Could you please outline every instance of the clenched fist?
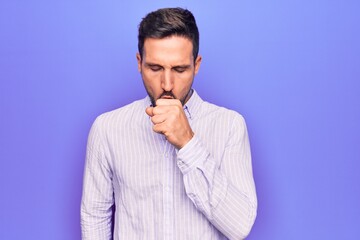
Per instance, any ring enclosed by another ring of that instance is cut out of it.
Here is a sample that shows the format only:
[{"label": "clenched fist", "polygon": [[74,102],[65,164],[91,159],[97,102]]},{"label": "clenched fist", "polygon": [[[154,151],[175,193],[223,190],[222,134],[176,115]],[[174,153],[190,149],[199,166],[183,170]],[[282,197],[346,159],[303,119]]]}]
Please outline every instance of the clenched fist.
[{"label": "clenched fist", "polygon": [[194,134],[190,126],[186,116],[184,112],[183,107],[181,103],[178,99],[158,99],[156,102],[156,107],[150,107],[146,108],[146,113],[150,116],[153,123],[154,124],[153,129],[155,132],[163,134],[169,142],[177,148],[180,149],[189,142],[192,138]]}]

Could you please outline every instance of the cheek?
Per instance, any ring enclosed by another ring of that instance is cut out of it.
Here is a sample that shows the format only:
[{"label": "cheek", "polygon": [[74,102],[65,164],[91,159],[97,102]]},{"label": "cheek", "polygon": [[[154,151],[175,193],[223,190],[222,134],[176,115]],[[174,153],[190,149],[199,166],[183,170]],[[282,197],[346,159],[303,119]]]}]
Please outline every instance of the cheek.
[{"label": "cheek", "polygon": [[190,72],[189,74],[183,74],[177,78],[177,80],[175,84],[174,85],[174,89],[173,91],[175,95],[179,98],[184,97],[185,94],[186,96],[188,92],[191,87],[193,80],[193,76]]},{"label": "cheek", "polygon": [[147,71],[143,71],[142,74],[142,78],[147,89],[151,91],[152,92],[157,92],[161,85],[160,77],[159,74],[152,72]]},{"label": "cheek", "polygon": [[179,74],[177,77],[177,82],[179,86],[178,87],[182,88],[186,88],[190,87],[191,84],[194,78],[194,74],[193,76],[192,72],[188,72],[188,73]]}]

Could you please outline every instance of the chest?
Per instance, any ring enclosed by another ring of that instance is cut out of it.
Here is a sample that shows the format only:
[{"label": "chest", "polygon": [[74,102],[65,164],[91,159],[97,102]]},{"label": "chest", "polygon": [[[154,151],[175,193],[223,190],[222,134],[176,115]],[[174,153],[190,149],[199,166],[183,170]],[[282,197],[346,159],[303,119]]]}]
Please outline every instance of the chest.
[{"label": "chest", "polygon": [[[129,124],[129,127],[123,127],[116,129],[117,134],[112,135],[117,137],[108,139],[109,153],[109,161],[113,170],[114,182],[120,189],[127,189],[135,193],[136,195],[151,191],[155,192],[159,190],[168,188],[168,184],[176,185],[178,181],[181,181],[181,173],[177,166],[176,160],[176,149],[167,141],[163,135],[153,132],[151,120],[141,124]],[[203,141],[204,145],[215,159],[220,159],[224,148],[224,140],[223,131],[216,131],[216,124],[212,124],[211,121],[207,124],[203,124],[199,121],[189,121],[193,130]]]}]

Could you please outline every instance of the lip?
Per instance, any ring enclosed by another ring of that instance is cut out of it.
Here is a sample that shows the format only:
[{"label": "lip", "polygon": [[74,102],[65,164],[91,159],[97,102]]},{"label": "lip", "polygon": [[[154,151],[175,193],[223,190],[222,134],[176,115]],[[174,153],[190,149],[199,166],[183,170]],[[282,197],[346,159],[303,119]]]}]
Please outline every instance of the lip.
[{"label": "lip", "polygon": [[171,96],[162,96],[161,99],[175,99]]}]

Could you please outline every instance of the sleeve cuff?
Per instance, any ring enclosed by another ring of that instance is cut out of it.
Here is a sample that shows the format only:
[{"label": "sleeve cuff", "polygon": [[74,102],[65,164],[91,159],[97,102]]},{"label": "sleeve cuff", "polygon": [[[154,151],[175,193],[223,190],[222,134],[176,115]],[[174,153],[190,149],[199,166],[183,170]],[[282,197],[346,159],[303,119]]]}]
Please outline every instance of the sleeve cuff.
[{"label": "sleeve cuff", "polygon": [[198,166],[204,162],[209,154],[205,148],[203,146],[199,138],[198,139],[196,135],[194,135],[192,139],[183,147],[179,150],[177,152],[177,164],[182,173],[185,174],[187,173]]}]

